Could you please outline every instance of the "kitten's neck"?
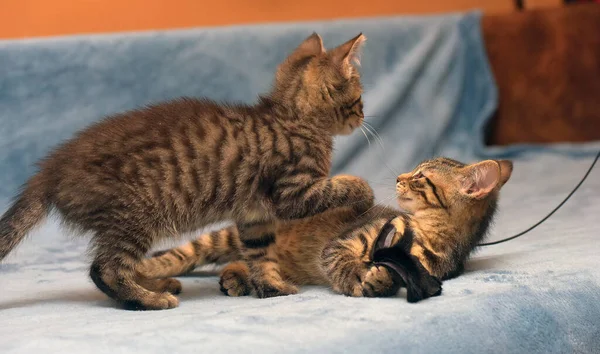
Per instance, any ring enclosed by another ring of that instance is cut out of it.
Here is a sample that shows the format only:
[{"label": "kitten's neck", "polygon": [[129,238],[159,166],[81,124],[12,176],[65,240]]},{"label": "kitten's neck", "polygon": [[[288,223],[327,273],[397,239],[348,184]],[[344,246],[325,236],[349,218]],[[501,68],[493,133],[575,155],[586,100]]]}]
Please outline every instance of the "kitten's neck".
[{"label": "kitten's neck", "polygon": [[451,261],[448,267],[452,267],[465,261],[475,246],[480,240],[487,227],[488,221],[482,221],[482,217],[470,215],[465,216],[449,214],[447,210],[435,208],[417,212],[411,216],[409,224],[419,237],[427,242],[436,254],[441,255],[447,260]]},{"label": "kitten's neck", "polygon": [[307,127],[313,127],[315,131],[331,135],[335,135],[331,130],[332,127],[327,122],[330,120],[323,118],[335,115],[334,108],[299,107],[285,102],[274,96],[260,96],[257,106],[258,110],[267,110],[271,112],[280,120],[284,122],[292,122],[297,124],[299,123]]}]

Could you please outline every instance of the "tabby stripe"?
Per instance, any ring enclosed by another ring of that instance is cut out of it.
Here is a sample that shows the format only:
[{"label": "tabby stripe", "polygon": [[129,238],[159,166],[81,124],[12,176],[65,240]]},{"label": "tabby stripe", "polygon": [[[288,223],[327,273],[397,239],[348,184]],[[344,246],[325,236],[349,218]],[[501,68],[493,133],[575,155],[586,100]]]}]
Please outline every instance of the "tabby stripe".
[{"label": "tabby stripe", "polygon": [[275,242],[275,234],[273,233],[265,233],[267,234],[263,234],[260,238],[254,239],[243,239],[242,242],[246,248],[251,249],[265,248],[266,247]]},{"label": "tabby stripe", "polygon": [[272,145],[272,151],[274,152],[278,151],[278,141],[277,134],[270,122],[266,124],[267,130],[270,134]]},{"label": "tabby stripe", "polygon": [[330,87],[326,87],[326,91],[329,96],[333,101],[334,99],[334,98],[332,94],[330,89],[328,88]]},{"label": "tabby stripe", "polygon": [[424,200],[427,204],[433,206],[433,205],[428,199],[425,192],[422,190],[414,188],[409,184],[409,188],[413,191],[419,194]]},{"label": "tabby stripe", "polygon": [[190,171],[192,182],[193,188],[195,192],[195,195],[198,196],[201,192],[200,177],[197,166],[194,164],[190,167]]},{"label": "tabby stripe", "polygon": [[[300,143],[309,142],[315,145],[317,145],[321,143],[313,137],[306,135],[301,135],[303,134],[307,134],[311,132],[304,132],[288,131],[287,133],[291,139],[295,138],[299,139],[295,142]],[[294,141],[292,139],[292,145]]]},{"label": "tabby stripe", "polygon": [[202,253],[202,245],[199,240],[195,240],[191,242],[191,244],[193,248],[195,255],[199,257]]},{"label": "tabby stripe", "polygon": [[194,140],[201,141],[203,141],[205,137],[206,133],[201,121],[198,121],[196,125],[196,128],[194,132],[195,135]]},{"label": "tabby stripe", "polygon": [[260,259],[258,263],[277,263],[277,259],[270,257],[264,257]]},{"label": "tabby stripe", "polygon": [[306,175],[310,177],[312,179],[318,179],[324,177],[323,174],[319,173],[315,168],[297,166],[299,167],[295,169],[284,175],[282,179],[281,178],[282,182],[285,181],[292,179],[299,176]]},{"label": "tabby stripe", "polygon": [[227,229],[225,230],[227,241],[228,246],[231,251],[238,251],[238,246],[235,239],[233,231],[231,229]]},{"label": "tabby stripe", "polygon": [[216,153],[215,167],[213,167],[215,171],[215,175],[218,176],[216,180],[217,183],[214,185],[215,195],[215,201],[217,200],[222,201],[223,194],[218,192],[223,190],[223,180],[232,178],[232,176],[226,176],[221,168],[220,164],[223,159],[223,149],[227,146],[228,142],[226,129],[220,126],[219,142],[216,148],[217,155]]},{"label": "tabby stripe", "polygon": [[285,133],[282,134],[285,142],[287,155],[286,153],[286,158],[290,160],[294,160],[295,162],[295,157],[293,145],[290,135]]},{"label": "tabby stripe", "polygon": [[235,194],[236,196],[237,182],[236,173],[239,168],[242,161],[243,161],[243,157],[239,150],[236,149],[236,156],[233,160],[229,162],[227,169],[227,175],[229,176],[229,180],[228,187],[226,193],[224,193],[225,197],[225,201],[230,208],[234,200]]},{"label": "tabby stripe", "polygon": [[428,248],[424,247],[422,248],[423,252],[423,256],[427,259],[428,266],[429,265],[432,270],[438,269],[442,260],[430,250]]},{"label": "tabby stripe", "polygon": [[248,255],[246,255],[246,259],[251,262],[260,259],[266,255],[266,252],[263,248],[260,252]]},{"label": "tabby stripe", "polygon": [[158,257],[158,259],[162,266],[168,267],[172,266],[172,261],[167,257]]},{"label": "tabby stripe", "polygon": [[433,193],[440,205],[441,206],[445,209],[447,209],[447,207],[442,201],[439,195],[438,195],[436,186],[433,184],[429,178],[425,177],[425,179],[427,183],[431,188]]},{"label": "tabby stripe", "polygon": [[358,237],[359,239],[362,244],[363,248],[361,252],[360,258],[362,259],[367,253],[368,249],[368,242],[366,238],[363,233],[359,233]]},{"label": "tabby stripe", "polygon": [[296,188],[291,187],[277,189],[273,194],[272,198],[274,202],[278,204],[287,201],[291,201],[296,199],[299,197],[304,197],[313,186],[314,185],[308,183],[303,185],[299,184],[295,184]]},{"label": "tabby stripe", "polygon": [[[340,110],[339,112],[337,107],[334,107],[334,111],[336,119],[339,121],[341,121],[343,119],[343,114],[342,114]],[[341,115],[342,117],[340,117]]]},{"label": "tabby stripe", "polygon": [[197,152],[191,139],[190,140],[189,129],[186,129],[181,132],[182,140],[182,144],[183,144],[186,151],[186,156],[189,162],[193,164],[197,157]]},{"label": "tabby stripe", "polygon": [[220,245],[220,236],[219,231],[214,231],[209,234],[210,236],[213,249],[217,249]]},{"label": "tabby stripe", "polygon": [[183,261],[185,259],[185,255],[183,255],[178,249],[174,249],[169,252],[176,257],[179,261]]},{"label": "tabby stripe", "polygon": [[350,109],[351,109],[356,105],[361,102],[362,96],[361,96],[358,98],[350,104],[348,105],[343,106],[344,108],[349,110]]},{"label": "tabby stripe", "polygon": [[172,188],[173,188],[171,192],[178,196],[182,195],[183,191],[182,182],[182,178],[184,177],[184,173],[181,164],[179,160],[177,151],[174,144],[170,144],[172,145],[172,151],[169,160],[171,175],[172,184]]}]

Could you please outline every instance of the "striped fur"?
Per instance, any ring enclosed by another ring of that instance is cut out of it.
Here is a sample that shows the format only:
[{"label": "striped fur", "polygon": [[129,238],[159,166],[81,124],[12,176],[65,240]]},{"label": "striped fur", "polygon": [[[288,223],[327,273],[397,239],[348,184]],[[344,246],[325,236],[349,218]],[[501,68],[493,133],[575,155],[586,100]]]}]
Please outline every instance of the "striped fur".
[{"label": "striped fur", "polygon": [[[396,188],[398,201],[402,211],[377,205],[364,214],[349,208],[331,210],[311,218],[282,224],[275,231],[275,241],[264,252],[266,256],[263,271],[278,286],[293,289],[298,285],[311,284],[329,285],[336,292],[352,296],[390,296],[396,294],[400,284],[395,283],[386,267],[372,265],[371,252],[375,241],[383,225],[391,219],[397,231],[392,243],[400,242],[406,230],[412,230],[411,252],[431,274],[441,279],[451,278],[460,274],[469,255],[486,234],[494,214],[500,189],[508,180],[512,172],[512,164],[507,161],[485,161],[470,165],[444,158],[422,162],[414,171],[398,176]],[[237,227],[229,227],[216,233],[203,235],[192,242],[143,261],[139,271],[155,278],[176,276],[199,265],[210,263],[209,258],[235,261],[225,267],[221,275],[221,289],[225,294],[233,296],[248,295],[252,289],[248,266],[244,265]],[[195,253],[185,252],[194,244],[202,245]],[[177,255],[182,253],[191,255],[183,261]],[[215,235],[222,239],[215,240]]]},{"label": "striped fur", "polygon": [[[58,148],[40,163],[40,170],[26,185],[14,204],[0,220],[0,260],[4,258],[51,209],[57,210],[67,225],[92,234],[93,263],[89,274],[99,289],[130,309],[164,309],[178,306],[178,299],[172,295],[181,289],[176,280],[163,281],[142,276],[135,268],[157,240],[176,236],[218,221],[233,220],[238,226],[240,242],[222,245],[242,249],[250,270],[251,282],[264,297],[295,292],[294,288],[279,285],[279,280],[269,274],[279,268],[266,251],[274,238],[275,223],[279,220],[291,220],[310,216],[334,208],[350,204],[359,212],[372,206],[373,192],[365,181],[353,176],[329,176],[333,136],[352,132],[363,120],[360,77],[352,62],[365,38],[362,34],[330,51],[325,51],[320,36],[313,34],[300,44],[277,69],[273,91],[262,97],[253,106],[220,104],[204,99],[183,98],[108,117],[85,130]],[[185,258],[208,245],[208,241],[174,254],[177,259]],[[211,252],[203,261],[210,262],[222,261],[220,257]],[[209,243],[217,253],[220,246]]]}]

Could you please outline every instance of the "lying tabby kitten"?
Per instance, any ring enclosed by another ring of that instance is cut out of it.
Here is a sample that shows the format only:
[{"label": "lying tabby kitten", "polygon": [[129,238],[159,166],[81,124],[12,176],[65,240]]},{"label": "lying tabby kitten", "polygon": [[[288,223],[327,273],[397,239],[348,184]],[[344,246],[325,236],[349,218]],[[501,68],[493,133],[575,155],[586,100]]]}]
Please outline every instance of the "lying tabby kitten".
[{"label": "lying tabby kitten", "polygon": [[363,212],[373,205],[373,193],[368,184],[359,178],[347,176],[328,177],[334,135],[350,133],[363,122],[360,76],[353,63],[365,38],[362,34],[327,52],[319,36],[313,33],[278,67],[272,92],[258,100],[255,105],[222,105],[203,99],[180,99],[109,117],[85,130],[58,148],[40,163],[40,171],[27,182],[15,202],[0,220],[0,261],[51,211],[57,210],[66,224],[91,233],[94,258],[90,273],[92,280],[101,291],[132,309],[164,309],[178,306],[178,299],[171,294],[180,288],[180,283],[173,279],[160,280],[146,278],[135,272],[138,264],[157,240],[177,236],[217,221],[232,220],[238,224],[238,241],[245,245],[252,278],[257,294],[262,297],[289,294],[295,291],[276,276],[278,267],[276,259],[266,257],[260,247],[271,242],[276,221],[302,218],[345,205],[353,205],[357,212]]},{"label": "lying tabby kitten", "polygon": [[383,225],[390,221],[397,231],[392,240],[392,246],[405,236],[405,230],[411,229],[413,239],[410,253],[418,259],[430,274],[441,279],[446,279],[460,274],[470,253],[485,235],[495,211],[500,189],[508,180],[512,172],[512,162],[490,160],[468,165],[446,158],[438,158],[420,163],[414,171],[398,176],[396,187],[398,204],[405,212],[377,205],[362,215],[349,208],[330,210],[314,217],[280,225],[276,237],[253,244],[240,242],[237,228],[231,227],[205,235],[183,246],[158,253],[155,257],[144,260],[138,270],[149,278],[169,277],[183,274],[202,264],[232,262],[225,267],[221,275],[221,290],[229,296],[248,295],[252,288],[248,275],[248,267],[240,261],[243,247],[264,249],[265,257],[279,263],[281,270],[273,269],[266,275],[288,287],[305,284],[330,285],[336,292],[352,296],[391,296],[400,288],[386,267],[374,265],[370,258],[373,244]]}]

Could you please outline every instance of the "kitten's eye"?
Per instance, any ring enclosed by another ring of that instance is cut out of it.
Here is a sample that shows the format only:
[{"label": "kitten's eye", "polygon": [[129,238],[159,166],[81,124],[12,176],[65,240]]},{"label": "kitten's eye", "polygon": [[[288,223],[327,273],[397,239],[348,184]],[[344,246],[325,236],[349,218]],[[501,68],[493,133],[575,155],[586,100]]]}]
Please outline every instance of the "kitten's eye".
[{"label": "kitten's eye", "polygon": [[413,179],[420,179],[424,177],[424,175],[420,172],[417,173],[412,176]]}]

